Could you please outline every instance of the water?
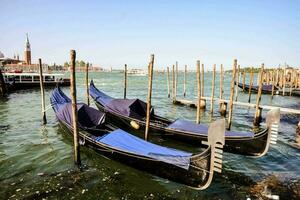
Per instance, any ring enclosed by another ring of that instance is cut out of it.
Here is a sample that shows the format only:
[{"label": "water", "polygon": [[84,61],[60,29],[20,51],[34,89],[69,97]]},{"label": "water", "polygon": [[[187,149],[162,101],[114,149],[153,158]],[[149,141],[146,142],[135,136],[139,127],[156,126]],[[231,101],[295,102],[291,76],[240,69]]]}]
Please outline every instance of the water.
[{"label": "water", "polygon": [[[183,185],[172,182],[135,169],[104,157],[85,147],[81,148],[81,154],[83,166],[79,170],[73,163],[72,138],[61,131],[51,108],[47,113],[48,125],[41,126],[40,99],[40,91],[32,90],[14,92],[4,99],[0,99],[0,199],[139,199],[245,199],[249,197],[253,199],[265,198],[264,195],[279,195],[281,199],[300,199],[300,150],[299,137],[294,132],[299,119],[298,115],[282,115],[282,120],[280,126],[279,141],[276,146],[271,148],[267,155],[261,158],[255,159],[243,156],[225,153],[223,173],[215,175],[212,185],[206,191],[196,191]],[[166,74],[155,74],[153,86],[153,97],[152,101],[156,113],[171,119],[182,118],[196,120],[196,110],[188,107],[172,105],[171,100],[167,98]],[[90,77],[94,79],[95,85],[114,97],[123,97],[123,73],[90,73]],[[232,130],[250,131],[255,110],[235,106]],[[138,97],[145,101],[147,92],[147,77],[128,76],[128,97]],[[262,96],[262,103],[287,107],[299,108],[299,98],[275,96],[272,101],[270,96]],[[196,151],[200,149],[171,141],[165,141],[153,135],[151,140],[160,144],[192,151]],[[195,73],[188,73],[187,98],[193,99],[196,93]],[[77,95],[79,101],[85,101],[83,74],[77,73]],[[208,124],[212,120],[220,117],[217,104],[215,104],[215,111],[212,117],[208,112],[201,113],[201,123]],[[205,97],[210,94],[211,73],[207,73],[205,77]],[[226,73],[224,97],[229,97],[230,75]],[[179,73],[178,92],[178,97],[183,95],[183,75]],[[237,100],[246,102],[249,96],[239,91]],[[219,94],[219,81],[217,76],[215,96]],[[46,89],[46,99],[48,105],[51,89]],[[252,95],[252,102],[255,102],[256,95]],[[69,94],[68,88],[64,88],[65,93]],[[267,114],[263,111],[263,117]]]}]

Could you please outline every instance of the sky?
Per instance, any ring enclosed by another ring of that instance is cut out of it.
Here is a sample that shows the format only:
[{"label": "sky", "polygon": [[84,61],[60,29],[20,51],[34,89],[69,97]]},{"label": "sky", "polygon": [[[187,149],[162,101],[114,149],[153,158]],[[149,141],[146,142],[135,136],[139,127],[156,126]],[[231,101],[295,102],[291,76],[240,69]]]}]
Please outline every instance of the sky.
[{"label": "sky", "polygon": [[296,0],[199,0],[195,1],[159,0],[146,1],[136,0],[112,0],[108,1],[96,0],[76,1],[0,0],[0,51],[4,53],[6,57],[13,57],[14,53],[19,53],[22,59],[26,34],[28,32],[31,45],[33,62],[37,62],[40,57],[44,63],[53,64],[62,64],[70,59],[70,49],[76,50],[77,58],[107,68],[123,68],[125,63],[130,67],[146,68],[151,54],[155,55],[154,69],[161,69],[172,66],[178,60],[180,70],[186,65],[191,69],[196,68],[196,61],[199,60],[205,64],[206,69],[211,69],[214,63],[218,66],[222,64],[228,69],[232,67],[233,59],[237,59],[240,66],[258,66],[263,62],[267,68],[286,63],[292,66],[300,66],[300,1]]}]

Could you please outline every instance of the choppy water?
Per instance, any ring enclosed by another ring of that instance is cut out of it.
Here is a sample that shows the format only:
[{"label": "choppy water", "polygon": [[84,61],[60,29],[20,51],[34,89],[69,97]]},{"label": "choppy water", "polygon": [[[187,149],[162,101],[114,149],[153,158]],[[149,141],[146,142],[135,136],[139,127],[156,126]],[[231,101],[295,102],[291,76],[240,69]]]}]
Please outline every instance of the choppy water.
[{"label": "choppy water", "polygon": [[[196,191],[181,185],[132,168],[104,157],[85,147],[81,148],[83,168],[79,169],[73,164],[72,143],[72,138],[64,134],[57,124],[52,109],[48,110],[47,115],[48,125],[41,126],[40,101],[40,94],[39,89],[15,92],[0,100],[0,199],[131,199],[245,199],[249,197],[253,199],[258,199],[267,194],[279,195],[281,199],[300,199],[300,136],[295,135],[295,129],[300,117],[296,115],[282,115],[278,146],[273,147],[266,156],[256,159],[243,156],[225,153],[223,173],[215,176],[212,184],[206,191]],[[188,107],[172,105],[171,100],[167,98],[166,74],[155,74],[153,86],[153,104],[157,113],[170,119],[183,118],[194,120],[196,116],[196,110]],[[95,85],[111,95],[117,97],[123,97],[123,73],[91,73],[90,77],[94,79]],[[250,131],[255,110],[235,106],[234,115],[233,130]],[[128,76],[128,97],[137,97],[145,100],[147,92],[147,77]],[[299,98],[275,96],[272,100],[268,95],[263,95],[262,104],[280,105],[286,107],[299,108]],[[188,73],[187,98],[193,99],[196,93],[195,73]],[[199,150],[188,146],[152,137],[155,142],[165,145],[194,151]],[[84,75],[79,73],[77,79],[77,95],[79,100],[85,100],[83,80]],[[219,118],[218,105],[215,103],[215,111],[212,117],[207,111],[201,115],[201,123],[208,124],[212,119]],[[210,93],[211,73],[207,73],[205,77],[205,97]],[[182,96],[183,86],[183,75],[179,74],[178,97]],[[225,78],[225,96],[228,97],[229,91],[230,76],[228,73]],[[246,102],[249,97],[239,90],[238,100]],[[217,76],[215,95],[219,94],[219,80]],[[51,91],[50,89],[45,91],[48,104]],[[255,101],[256,96],[252,94],[252,102]],[[68,88],[64,88],[65,93],[69,94]]]}]

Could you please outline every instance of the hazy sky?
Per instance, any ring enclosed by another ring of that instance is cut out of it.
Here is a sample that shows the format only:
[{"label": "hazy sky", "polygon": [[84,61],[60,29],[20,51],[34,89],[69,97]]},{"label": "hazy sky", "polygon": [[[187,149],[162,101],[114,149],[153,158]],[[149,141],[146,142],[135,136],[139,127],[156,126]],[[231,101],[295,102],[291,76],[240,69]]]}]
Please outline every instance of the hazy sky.
[{"label": "hazy sky", "polygon": [[232,0],[214,1],[210,0],[184,1],[168,0],[136,1],[124,0],[116,1],[112,0],[108,1],[64,1],[0,0],[0,50],[8,57],[12,57],[16,51],[23,59],[25,36],[28,31],[32,49],[32,54],[34,63],[40,57],[46,62],[51,64],[55,62],[60,64],[69,59],[69,51],[74,48],[77,52],[77,58],[106,67],[116,67],[121,68],[126,63],[131,67],[146,67],[151,54],[155,53],[155,68],[170,66],[177,60],[181,69],[186,64],[191,68],[195,68],[196,60],[199,59],[210,69],[215,62],[219,66],[222,62],[228,69],[235,57],[242,66],[259,65],[263,62],[268,66],[287,63],[291,65],[300,65],[300,1],[280,0]]}]

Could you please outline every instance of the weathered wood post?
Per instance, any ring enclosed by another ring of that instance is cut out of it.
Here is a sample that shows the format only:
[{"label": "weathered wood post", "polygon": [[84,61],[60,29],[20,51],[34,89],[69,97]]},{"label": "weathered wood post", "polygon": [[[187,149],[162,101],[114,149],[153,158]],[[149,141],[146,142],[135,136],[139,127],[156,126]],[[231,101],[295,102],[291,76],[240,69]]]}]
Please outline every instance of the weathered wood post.
[{"label": "weathered wood post", "polygon": [[172,96],[173,104],[176,100],[175,93],[175,67],[173,64],[172,69]]},{"label": "weathered wood post", "polygon": [[124,69],[124,99],[126,99],[127,91],[127,64],[125,64]]},{"label": "weathered wood post", "polygon": [[262,110],[259,106],[261,99],[262,89],[262,85],[264,69],[264,62],[261,67],[259,83],[259,86],[257,95],[256,104],[256,110],[254,120],[254,126],[259,126],[260,122],[261,122],[261,118]]},{"label": "weathered wood post", "polygon": [[[235,80],[235,101],[237,101],[238,97],[238,85],[240,81],[241,70],[240,69],[240,65],[238,65],[237,72],[237,80]],[[243,86],[244,88],[244,85]]]},{"label": "weathered wood post", "polygon": [[197,72],[196,70],[197,75],[196,73],[197,83],[197,108],[196,123],[199,124],[200,122],[200,111],[201,107],[200,109],[201,101],[201,87],[200,72],[200,60],[197,60],[197,65],[196,63],[197,70],[196,68]]},{"label": "weathered wood post", "polygon": [[[201,79],[201,97],[204,97],[204,64],[202,64],[201,74],[200,78],[201,76],[200,81]],[[201,98],[200,103],[200,109],[205,109],[206,105],[206,100]],[[200,74],[200,71],[199,72]]]},{"label": "weathered wood post", "polygon": [[271,74],[272,74],[271,80],[272,86],[271,100],[272,98],[273,100],[274,93],[275,81],[274,72],[273,70]]},{"label": "weathered wood post", "polygon": [[221,116],[226,116],[227,108],[227,104],[226,102],[222,102],[223,98],[224,90],[223,90],[224,74],[223,66],[221,63],[220,76],[220,88],[219,103],[219,108]]},{"label": "weathered wood post", "polygon": [[6,83],[5,83],[1,68],[0,66],[0,88],[1,92],[0,90],[1,94],[1,95],[5,95],[7,92],[6,87]]},{"label": "weathered wood post", "polygon": [[177,93],[178,79],[178,63],[176,60],[176,64],[175,79],[175,102],[177,98]]},{"label": "weathered wood post", "polygon": [[251,68],[250,77],[249,89],[248,94],[248,103],[250,103],[251,99],[252,86],[253,86],[254,72],[252,71],[254,71],[253,67]]},{"label": "weathered wood post", "polygon": [[285,96],[285,92],[286,82],[286,66],[283,71],[283,96]]},{"label": "weathered wood post", "polygon": [[149,75],[148,76],[148,89],[147,106],[146,120],[145,135],[145,140],[148,140],[148,135],[150,123],[150,116],[151,104],[152,88],[153,73],[154,59],[154,54],[152,54],[150,60],[150,62],[148,68]]},{"label": "weathered wood post", "polygon": [[278,86],[279,84],[279,69],[276,69],[276,75],[275,82],[275,86]]},{"label": "weathered wood post", "polygon": [[220,72],[220,83],[219,81],[220,85],[220,89],[219,87],[220,91],[218,92],[220,92],[219,97],[220,101],[221,99],[222,101],[224,92],[223,88],[224,74],[223,70],[223,66],[221,63]]},{"label": "weathered wood post", "polygon": [[40,84],[41,96],[42,106],[41,104],[42,114],[42,119],[44,126],[47,122],[46,117],[45,102],[45,99],[44,84],[43,72],[42,67],[42,61],[40,57],[39,59],[39,74]]},{"label": "weathered wood post", "polygon": [[244,68],[243,73],[243,93],[245,90],[245,80],[246,74],[246,70]]},{"label": "weathered wood post", "polygon": [[169,67],[167,67],[167,84],[168,94],[168,98],[170,98],[170,84],[169,71]]},{"label": "weathered wood post", "polygon": [[183,90],[184,88],[183,95],[185,98],[186,96],[186,81],[187,69],[187,65],[185,65],[184,76],[184,86]]},{"label": "weathered wood post", "polygon": [[72,116],[73,122],[72,120],[73,127],[74,145],[74,160],[76,164],[80,165],[81,161],[80,160],[80,150],[78,132],[78,118],[77,107],[76,88],[76,83],[75,66],[76,54],[75,50],[71,50],[70,52],[71,62],[71,71],[70,76],[71,86],[70,90],[71,94],[72,106]]},{"label": "weathered wood post", "polygon": [[232,76],[230,91],[230,94],[229,109],[228,126],[228,130],[230,130],[232,121],[233,107],[234,90],[235,81],[236,77],[237,60],[238,59],[234,59],[233,65]]},{"label": "weathered wood post", "polygon": [[89,80],[88,76],[89,70],[89,63],[86,63],[85,70],[85,79],[86,93],[86,101],[88,106],[90,105],[89,92]]},{"label": "weathered wood post", "polygon": [[210,112],[213,113],[214,96],[215,88],[215,76],[216,70],[216,66],[215,63],[213,67],[212,82],[212,87],[211,98],[210,105],[211,103],[210,108]]}]

